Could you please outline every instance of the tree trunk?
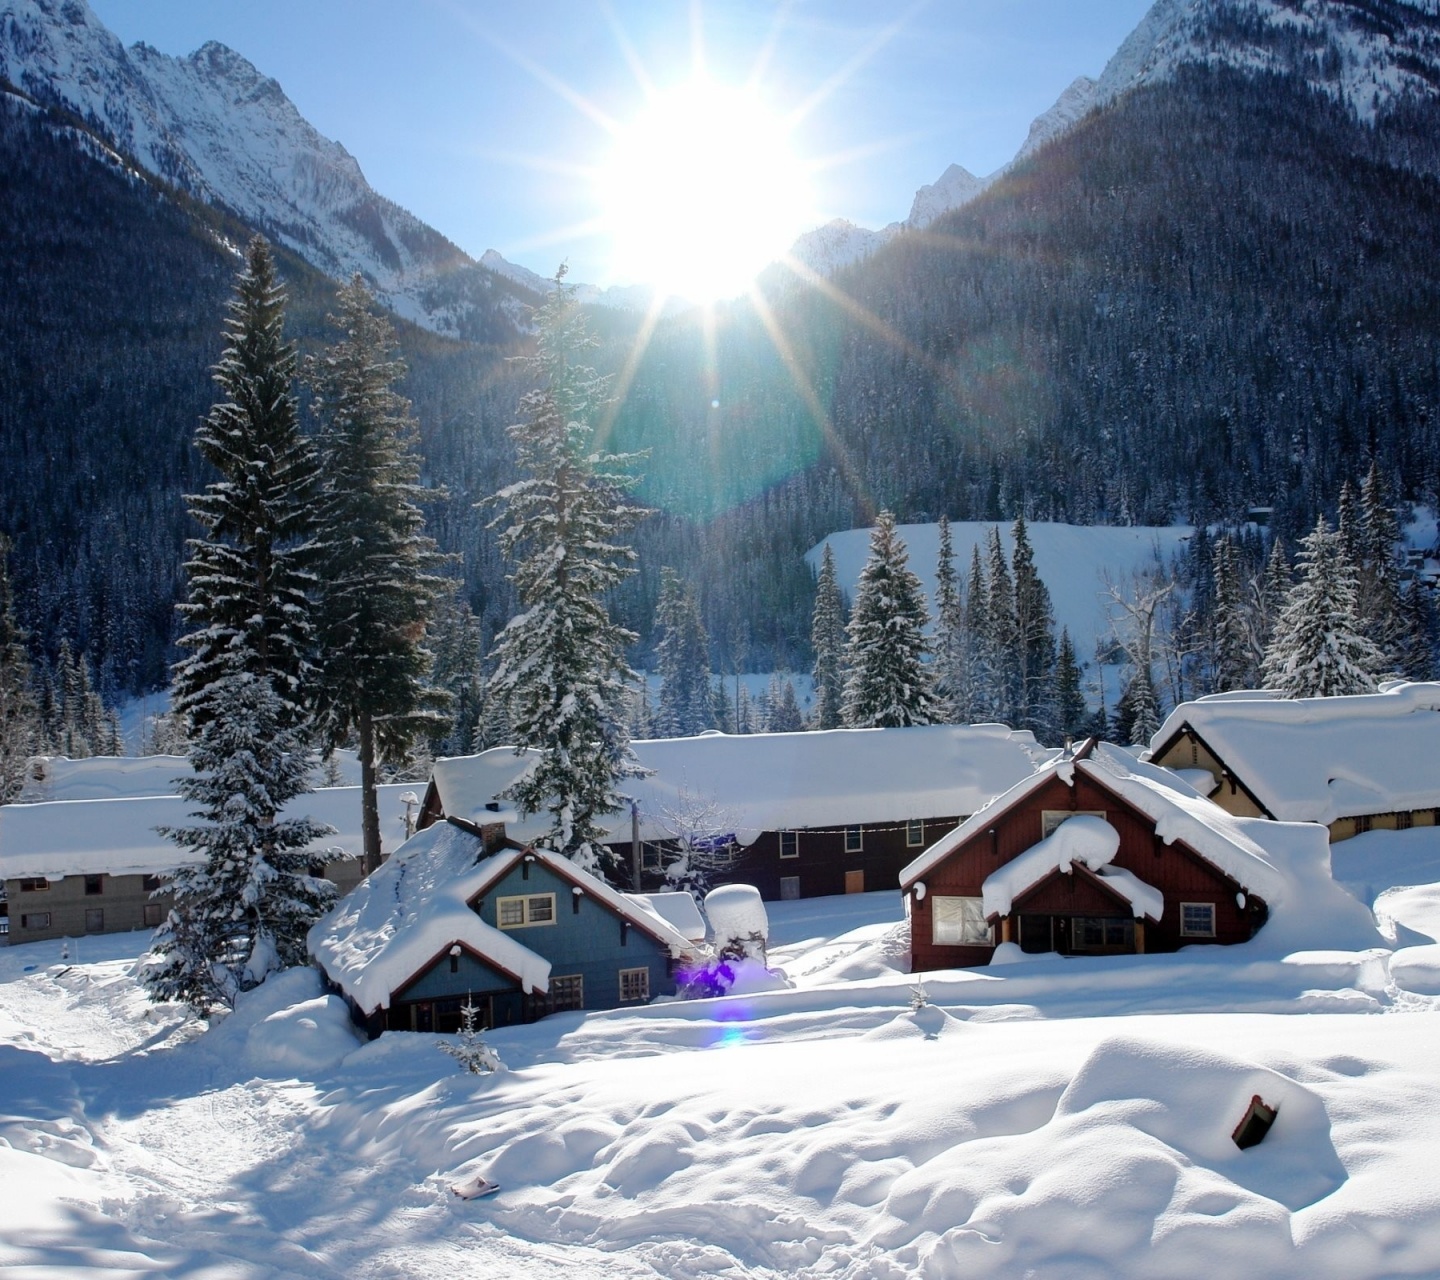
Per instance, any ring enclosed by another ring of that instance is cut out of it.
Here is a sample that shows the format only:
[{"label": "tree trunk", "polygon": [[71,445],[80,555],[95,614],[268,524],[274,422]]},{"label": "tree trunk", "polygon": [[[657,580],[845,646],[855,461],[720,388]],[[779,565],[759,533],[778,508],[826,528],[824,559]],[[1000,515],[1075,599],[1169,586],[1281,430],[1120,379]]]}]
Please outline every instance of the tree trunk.
[{"label": "tree trunk", "polygon": [[381,845],[376,784],[375,749],[373,724],[369,711],[361,711],[358,718],[359,740],[359,759],[361,770],[362,831],[363,837],[362,873],[367,875],[379,868],[381,861]]}]

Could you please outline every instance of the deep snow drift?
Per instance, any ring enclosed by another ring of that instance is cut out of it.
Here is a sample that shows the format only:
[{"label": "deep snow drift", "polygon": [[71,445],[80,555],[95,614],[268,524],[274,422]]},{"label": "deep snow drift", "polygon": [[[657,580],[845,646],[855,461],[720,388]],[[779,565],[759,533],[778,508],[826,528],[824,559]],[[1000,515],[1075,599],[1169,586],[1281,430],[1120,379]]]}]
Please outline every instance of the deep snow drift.
[{"label": "deep snow drift", "polygon": [[[1154,956],[1072,959],[1044,956],[982,970],[907,975],[899,893],[769,904],[770,961],[795,985],[784,991],[589,1015],[563,1014],[489,1037],[508,1069],[485,1078],[459,1074],[431,1035],[390,1034],[361,1046],[339,1005],[307,970],[273,979],[207,1032],[176,1010],[148,1008],[132,977],[139,935],[84,939],[66,965],[55,942],[0,951],[0,1269],[273,1276],[865,1277],[1041,1276],[1070,1278],[1214,1274],[1329,1279],[1440,1274],[1437,1000],[1406,979],[1440,932],[1439,860],[1440,832],[1371,834],[1335,850],[1339,877],[1363,865],[1371,894],[1396,906],[1388,949],[1282,955],[1255,944]],[[1229,1136],[1253,1094],[1280,1110],[1266,1141],[1242,1153]],[[493,1197],[462,1202],[449,1187],[480,1175],[502,1185]]]}]

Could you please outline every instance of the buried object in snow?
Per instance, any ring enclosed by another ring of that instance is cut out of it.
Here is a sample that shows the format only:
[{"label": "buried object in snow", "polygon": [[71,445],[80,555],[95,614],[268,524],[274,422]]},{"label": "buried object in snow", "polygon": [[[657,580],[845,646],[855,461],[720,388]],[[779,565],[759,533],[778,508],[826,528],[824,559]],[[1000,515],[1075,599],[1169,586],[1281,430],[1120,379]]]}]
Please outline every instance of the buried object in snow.
[{"label": "buried object in snow", "polygon": [[496,1193],[501,1189],[499,1184],[491,1181],[478,1174],[463,1182],[452,1184],[450,1188],[453,1194],[463,1200],[471,1200],[488,1196]]},{"label": "buried object in snow", "polygon": [[1241,1150],[1260,1144],[1275,1121],[1279,1108],[1269,1106],[1257,1094],[1252,1097],[1244,1115],[1232,1134],[1232,1139]]}]

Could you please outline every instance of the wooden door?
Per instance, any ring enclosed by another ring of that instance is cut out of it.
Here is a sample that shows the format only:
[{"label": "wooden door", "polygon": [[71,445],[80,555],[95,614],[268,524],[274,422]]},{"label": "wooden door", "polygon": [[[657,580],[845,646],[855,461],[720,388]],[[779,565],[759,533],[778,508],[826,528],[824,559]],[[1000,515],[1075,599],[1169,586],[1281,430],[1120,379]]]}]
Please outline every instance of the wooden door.
[{"label": "wooden door", "polygon": [[865,892],[863,870],[845,872],[845,894],[855,894]]}]

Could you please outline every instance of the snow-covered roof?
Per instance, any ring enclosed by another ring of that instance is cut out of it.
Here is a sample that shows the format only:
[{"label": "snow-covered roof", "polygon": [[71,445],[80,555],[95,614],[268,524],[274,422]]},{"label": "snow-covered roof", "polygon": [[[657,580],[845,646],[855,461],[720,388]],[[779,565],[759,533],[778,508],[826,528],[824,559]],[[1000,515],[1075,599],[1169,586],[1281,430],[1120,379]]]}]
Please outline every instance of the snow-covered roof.
[{"label": "snow-covered roof", "polygon": [[1078,814],[1062,822],[1049,836],[994,871],[982,884],[983,908],[987,917],[1009,915],[1014,901],[1055,872],[1069,874],[1077,861],[1103,879],[1108,888],[1129,902],[1137,918],[1161,919],[1164,894],[1127,871],[1110,865],[1120,848],[1120,834],[1108,821],[1095,815]]},{"label": "snow-covered roof", "polygon": [[690,942],[698,945],[705,941],[707,934],[706,924],[692,895],[684,890],[646,894],[627,893],[622,895],[639,909],[650,912],[667,923]]},{"label": "snow-covered roof", "polygon": [[[979,813],[935,843],[900,872],[901,885],[907,889],[971,837],[991,825],[997,815],[1004,812],[1056,775],[1071,785],[1076,770],[1121,796],[1155,823],[1157,835],[1168,844],[1180,840],[1250,892],[1269,900],[1284,892],[1283,877],[1271,863],[1264,836],[1258,839],[1255,824],[1231,816],[1168,771],[1136,760],[1131,754],[1108,744],[1099,744],[1084,758],[1058,761],[996,799],[990,809]],[[1277,824],[1260,823],[1260,831]]]},{"label": "snow-covered roof", "polygon": [[[746,735],[705,734],[698,737],[639,741],[631,745],[650,776],[626,781],[623,788],[638,804],[642,839],[663,839],[674,833],[677,815],[697,806],[713,806],[717,823],[746,845],[764,831],[884,822],[972,813],[1054,756],[1027,731],[1013,731],[1002,724],[875,729]],[[476,756],[437,760],[433,776],[445,814],[477,822],[497,820],[485,807],[533,766],[535,756],[502,746]],[[512,824],[507,832],[520,841],[539,839],[549,826],[542,812]],[[630,814],[623,810],[609,819],[607,840],[627,840],[631,835]]]},{"label": "snow-covered roof", "polygon": [[1286,700],[1262,692],[1203,699],[1178,705],[1152,740],[1152,754],[1189,725],[1276,820],[1326,823],[1355,815],[1440,807],[1440,713],[1440,683],[1396,683],[1375,694]]},{"label": "snow-covered roof", "polygon": [[679,959],[692,951],[692,941],[644,900],[620,893],[559,855],[544,849],[506,849],[484,858],[481,838],[451,823],[442,821],[417,834],[313,926],[307,938],[310,951],[329,976],[367,1015],[390,1004],[393,993],[449,948],[458,944],[518,979],[523,991],[547,991],[551,963],[512,936],[485,923],[469,905],[525,857],[535,858],[651,935]]},{"label": "snow-covered roof", "polygon": [[[118,757],[102,756],[74,759],[62,756],[38,756],[30,758],[20,801],[27,803],[50,801],[116,799],[176,795],[176,781],[194,774],[188,758],[180,754]],[[332,754],[343,785],[356,786],[360,781],[360,770],[354,750],[338,749]],[[314,784],[322,781],[324,766],[317,763],[311,777]]]},{"label": "snow-covered roof", "polygon": [[[157,832],[156,827],[190,825],[193,804],[172,794],[111,799],[65,800],[0,806],[0,878],[39,877],[54,879],[83,874],[158,874],[194,860],[186,852]],[[307,816],[335,827],[337,834],[317,842],[317,848],[338,847],[356,858],[363,852],[360,787],[323,788],[296,798],[282,812],[288,818]],[[378,787],[382,853],[398,848],[405,838],[403,793],[415,790],[413,784],[391,784]]]}]

